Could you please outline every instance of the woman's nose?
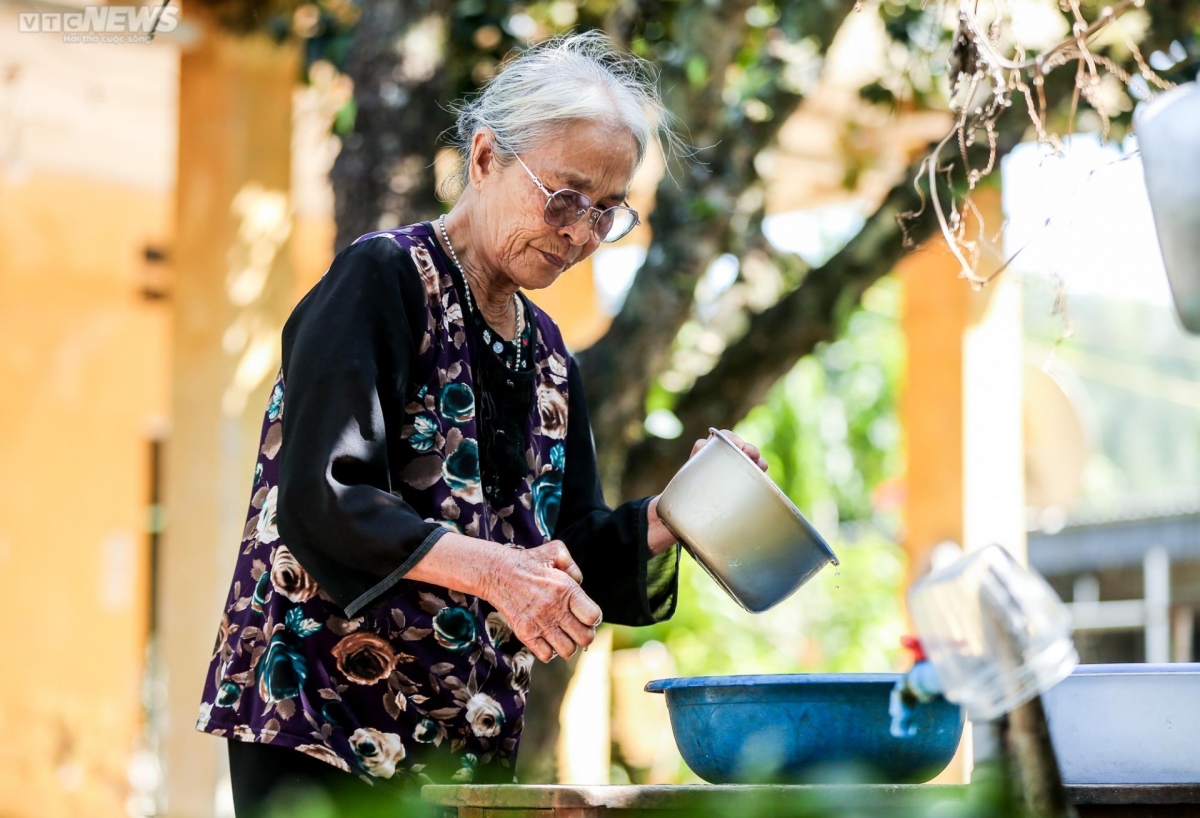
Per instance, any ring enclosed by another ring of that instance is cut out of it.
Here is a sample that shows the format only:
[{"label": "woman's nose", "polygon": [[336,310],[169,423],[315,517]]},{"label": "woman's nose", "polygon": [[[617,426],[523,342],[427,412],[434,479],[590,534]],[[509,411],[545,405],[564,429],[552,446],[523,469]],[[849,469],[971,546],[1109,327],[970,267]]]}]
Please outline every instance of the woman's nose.
[{"label": "woman's nose", "polygon": [[559,229],[559,233],[567,238],[573,246],[582,246],[587,244],[592,238],[592,220],[586,216],[573,224]]}]

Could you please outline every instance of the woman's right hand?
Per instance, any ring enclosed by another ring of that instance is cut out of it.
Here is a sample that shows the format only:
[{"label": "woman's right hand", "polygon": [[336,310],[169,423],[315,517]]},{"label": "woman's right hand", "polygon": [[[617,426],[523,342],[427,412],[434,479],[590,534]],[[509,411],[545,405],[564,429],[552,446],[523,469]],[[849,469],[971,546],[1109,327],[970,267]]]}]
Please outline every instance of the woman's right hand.
[{"label": "woman's right hand", "polygon": [[601,608],[581,589],[582,574],[563,542],[556,540],[542,546],[526,549],[510,548],[449,531],[440,538],[418,563],[406,574],[406,578],[457,590],[486,600],[504,616],[518,639],[541,661],[548,663],[556,654],[569,659],[578,647],[586,647],[595,639],[595,628],[601,620]]},{"label": "woman's right hand", "polygon": [[581,588],[582,574],[563,542],[556,540],[535,548],[523,549],[504,548],[495,550],[496,561],[480,596],[495,607],[508,622],[515,636],[542,662],[548,662],[556,655],[569,659],[579,647],[590,646],[602,615],[600,608]]}]

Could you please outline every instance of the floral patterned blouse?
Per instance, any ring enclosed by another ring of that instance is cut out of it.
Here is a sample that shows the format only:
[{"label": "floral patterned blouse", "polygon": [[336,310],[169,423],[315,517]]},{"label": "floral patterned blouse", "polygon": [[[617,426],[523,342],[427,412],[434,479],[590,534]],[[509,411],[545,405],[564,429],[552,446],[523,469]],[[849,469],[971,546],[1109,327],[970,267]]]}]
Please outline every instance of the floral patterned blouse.
[{"label": "floral patterned blouse", "polygon": [[200,706],[197,729],[226,738],[293,748],[372,782],[511,782],[534,657],[513,635],[503,616],[484,600],[404,577],[439,538],[451,529],[507,547],[535,547],[556,538],[565,542],[584,574],[584,589],[602,608],[607,623],[648,625],[671,616],[677,592],[678,548],[649,557],[646,498],[611,509],[603,501],[579,373],[553,321],[522,296],[533,352],[531,366],[511,370],[483,339],[488,328],[464,313],[462,276],[442,251],[428,222],[364,236],[338,255],[325,275],[295,309],[283,331],[283,363],[265,413],[249,511]]}]

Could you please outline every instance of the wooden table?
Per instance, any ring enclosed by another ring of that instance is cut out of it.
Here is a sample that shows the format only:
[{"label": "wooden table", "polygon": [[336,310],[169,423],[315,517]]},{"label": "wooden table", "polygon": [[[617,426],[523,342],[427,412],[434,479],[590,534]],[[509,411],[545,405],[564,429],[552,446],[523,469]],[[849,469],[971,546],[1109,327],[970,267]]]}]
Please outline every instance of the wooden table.
[{"label": "wooden table", "polygon": [[[917,785],[836,785],[784,786],[754,785],[608,786],[549,786],[534,785],[468,786],[426,786],[421,793],[424,801],[434,807],[439,818],[684,818],[715,818],[720,815],[741,818],[835,818],[840,815],[871,816],[875,818],[973,818],[990,812],[979,808],[976,794],[967,786]],[[1200,784],[1196,785],[1117,785],[1068,787],[1081,818],[1197,818],[1200,814]]]}]

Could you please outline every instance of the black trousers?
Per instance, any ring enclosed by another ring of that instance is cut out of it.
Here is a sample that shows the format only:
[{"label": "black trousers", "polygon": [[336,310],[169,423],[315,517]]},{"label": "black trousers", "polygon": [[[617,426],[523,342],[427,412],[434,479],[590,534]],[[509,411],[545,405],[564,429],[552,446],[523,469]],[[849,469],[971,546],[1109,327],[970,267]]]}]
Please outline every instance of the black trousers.
[{"label": "black trousers", "polygon": [[432,811],[421,807],[417,787],[402,789],[387,785],[373,786],[346,772],[291,748],[228,740],[231,781],[236,818],[281,818],[300,814],[323,818],[362,818],[385,815],[394,818],[429,815]]}]

